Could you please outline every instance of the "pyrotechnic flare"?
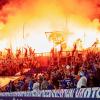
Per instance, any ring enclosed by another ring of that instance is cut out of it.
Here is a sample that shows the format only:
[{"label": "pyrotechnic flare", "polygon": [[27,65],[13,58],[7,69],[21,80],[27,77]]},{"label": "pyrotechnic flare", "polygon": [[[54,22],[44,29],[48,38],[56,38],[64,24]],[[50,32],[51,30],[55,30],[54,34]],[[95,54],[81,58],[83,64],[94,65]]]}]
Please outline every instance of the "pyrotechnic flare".
[{"label": "pyrotechnic flare", "polygon": [[[25,44],[37,50],[35,51],[38,52],[45,52],[50,51],[50,50],[53,46],[53,44],[47,40],[45,36],[45,32],[54,32],[55,30],[58,31],[63,31],[64,33],[63,37],[69,50],[72,50],[74,42],[78,39],[80,38],[81,41],[84,41],[83,44],[83,48],[87,48],[92,46],[92,45],[96,40],[97,36],[100,41],[100,30],[97,28],[100,27],[99,17],[100,13],[100,0],[0,0],[0,26],[0,43],[1,47],[0,48],[2,49],[4,43],[6,43],[7,47],[10,43],[9,39],[10,40],[13,41],[12,44],[12,50],[15,51],[17,47],[18,48],[22,48],[23,44],[22,39],[23,35],[23,31],[22,27],[24,22],[25,24],[25,33],[24,44]],[[84,40],[84,32],[85,33],[85,42]],[[7,44],[6,42],[7,40]]]}]

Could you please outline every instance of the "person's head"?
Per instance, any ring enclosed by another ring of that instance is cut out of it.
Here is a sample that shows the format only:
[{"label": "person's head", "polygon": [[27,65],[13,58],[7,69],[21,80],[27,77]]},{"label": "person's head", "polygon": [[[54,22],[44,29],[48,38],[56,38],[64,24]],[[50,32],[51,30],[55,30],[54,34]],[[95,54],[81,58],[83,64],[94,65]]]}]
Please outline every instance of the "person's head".
[{"label": "person's head", "polygon": [[35,83],[38,82],[36,83],[40,83],[40,79],[38,78],[36,80],[35,78]]},{"label": "person's head", "polygon": [[90,78],[93,78],[94,76],[93,72],[90,72],[89,75]]},{"label": "person's head", "polygon": [[83,67],[81,67],[80,66],[79,71],[82,71],[83,69]]},{"label": "person's head", "polygon": [[81,77],[85,76],[84,72],[82,71],[80,71],[79,74],[80,78]]},{"label": "person's head", "polygon": [[48,83],[51,84],[52,84],[52,80],[48,80]]}]

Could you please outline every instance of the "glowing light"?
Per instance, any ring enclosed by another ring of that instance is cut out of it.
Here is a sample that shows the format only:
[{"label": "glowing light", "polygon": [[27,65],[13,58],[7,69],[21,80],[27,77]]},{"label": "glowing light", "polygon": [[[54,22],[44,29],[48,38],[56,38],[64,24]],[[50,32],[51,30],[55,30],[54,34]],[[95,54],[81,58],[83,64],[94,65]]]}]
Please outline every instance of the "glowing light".
[{"label": "glowing light", "polygon": [[0,51],[4,50],[7,46],[8,48],[7,43],[8,43],[7,40],[3,40],[1,41],[0,42]]},{"label": "glowing light", "polygon": [[3,23],[0,23],[0,30],[3,29],[4,25]]},{"label": "glowing light", "polygon": [[[99,24],[98,22],[97,24],[97,20],[92,22],[88,22],[88,24],[86,25],[83,23],[88,21],[86,19],[82,19],[81,17],[81,20],[78,16],[74,16],[76,17],[71,17],[70,20],[67,21],[68,30],[70,31],[71,35],[69,35],[67,42],[69,47],[72,48],[73,47],[73,43],[78,39],[81,39],[82,41],[83,47],[86,48],[91,47],[98,37],[99,41],[100,39],[99,37],[100,33],[97,33],[98,30],[97,27]],[[79,20],[77,19],[79,18]]]}]

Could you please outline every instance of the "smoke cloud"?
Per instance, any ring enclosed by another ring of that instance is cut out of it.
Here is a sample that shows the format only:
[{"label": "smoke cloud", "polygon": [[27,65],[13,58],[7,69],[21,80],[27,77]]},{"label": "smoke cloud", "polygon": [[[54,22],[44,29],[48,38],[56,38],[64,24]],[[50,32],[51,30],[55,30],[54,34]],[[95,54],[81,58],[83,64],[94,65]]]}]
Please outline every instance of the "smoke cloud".
[{"label": "smoke cloud", "polygon": [[[18,34],[19,30],[21,30],[23,26],[24,23],[28,25],[25,26],[28,26],[31,22],[33,26],[33,29],[38,26],[43,26],[42,24],[47,22],[47,24],[49,23],[49,26],[53,28],[54,30],[57,28],[61,28],[64,23],[66,23],[66,19],[70,17],[71,15],[80,16],[79,18],[81,19],[81,17],[84,19],[91,21],[95,19],[99,19],[100,17],[100,0],[0,0],[0,37],[1,39],[6,38],[12,36],[12,37],[16,35],[14,34]],[[20,31],[20,35],[22,32],[23,31]],[[43,22],[45,20],[46,22]],[[40,23],[41,21],[42,21],[42,23]]]}]

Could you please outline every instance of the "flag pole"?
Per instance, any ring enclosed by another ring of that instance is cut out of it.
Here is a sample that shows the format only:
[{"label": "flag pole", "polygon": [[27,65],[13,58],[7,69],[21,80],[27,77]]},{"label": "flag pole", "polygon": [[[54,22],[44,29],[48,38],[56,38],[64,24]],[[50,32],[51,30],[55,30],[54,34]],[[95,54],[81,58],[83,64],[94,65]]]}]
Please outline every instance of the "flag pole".
[{"label": "flag pole", "polygon": [[23,22],[23,29],[22,27],[23,31],[23,34],[22,39],[23,43],[22,48],[22,54],[23,56],[24,45],[24,41],[25,35],[24,37],[25,31],[25,24]]}]

